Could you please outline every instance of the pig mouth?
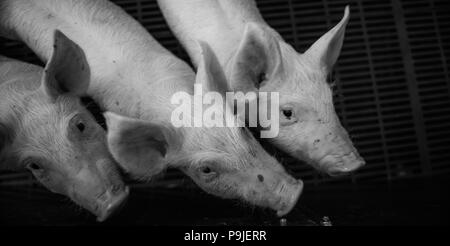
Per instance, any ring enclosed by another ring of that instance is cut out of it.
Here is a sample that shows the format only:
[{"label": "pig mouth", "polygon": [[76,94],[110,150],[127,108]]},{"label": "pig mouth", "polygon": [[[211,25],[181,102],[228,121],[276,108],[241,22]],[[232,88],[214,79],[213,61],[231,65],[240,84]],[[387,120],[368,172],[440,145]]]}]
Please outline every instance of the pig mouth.
[{"label": "pig mouth", "polygon": [[96,220],[99,222],[103,222],[110,217],[115,213],[121,209],[125,204],[129,194],[129,186],[117,186],[110,190],[107,190],[98,195],[93,199],[87,198],[83,198],[78,195],[74,191],[69,197],[77,204],[91,213],[96,216]]},{"label": "pig mouth", "polygon": [[357,170],[361,167],[365,165],[365,162],[363,158],[359,156],[357,152],[352,151],[344,154],[329,154],[321,157],[318,161],[314,162],[319,169],[331,176],[334,177],[347,175]]},{"label": "pig mouth", "polygon": [[[282,184],[273,192],[269,192],[272,194],[267,196],[265,194],[261,197],[257,198],[253,196],[253,199],[248,197],[243,200],[249,201],[254,204],[258,206],[265,207],[269,208],[276,212],[276,216],[280,217],[285,215],[292,211],[297,203],[302,193],[303,189],[303,182],[297,179],[296,184]],[[253,191],[250,196],[257,193]]]},{"label": "pig mouth", "polygon": [[104,221],[115,213],[116,213],[122,208],[123,208],[129,194],[129,188],[126,186],[123,190],[123,191],[118,194],[110,195],[111,194],[108,190],[104,195],[101,196],[106,196],[106,201],[102,201],[101,199],[97,199],[101,201],[100,202],[96,207],[97,220],[98,222],[102,222]]},{"label": "pig mouth", "polygon": [[298,184],[296,186],[296,190],[289,192],[291,194],[286,197],[282,197],[278,202],[274,208],[278,217],[281,217],[287,214],[292,211],[296,204],[303,191],[303,183],[301,180],[297,180]]}]

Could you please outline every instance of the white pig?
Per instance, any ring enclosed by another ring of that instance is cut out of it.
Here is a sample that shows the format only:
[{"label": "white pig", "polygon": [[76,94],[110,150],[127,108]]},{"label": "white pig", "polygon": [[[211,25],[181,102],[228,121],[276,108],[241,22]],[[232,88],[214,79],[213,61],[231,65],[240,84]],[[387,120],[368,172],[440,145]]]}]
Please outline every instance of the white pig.
[{"label": "white pig", "polygon": [[176,105],[171,105],[171,96],[177,92],[187,92],[192,96],[195,82],[203,84],[203,88],[217,88],[217,83],[228,84],[214,55],[206,45],[198,45],[203,47],[197,77],[190,67],[161,46],[140,24],[115,5],[107,1],[101,0],[0,0],[0,34],[24,41],[42,60],[47,61],[51,50],[50,36],[57,28],[67,35],[65,40],[66,45],[79,45],[84,51],[91,68],[92,80],[88,92],[99,104],[104,109],[114,112],[105,114],[108,127],[108,139],[110,150],[123,169],[136,178],[148,179],[161,172],[169,166],[181,169],[206,191],[221,197],[242,199],[256,205],[272,208],[280,215],[288,213],[294,206],[302,190],[302,182],[289,176],[280,164],[266,152],[245,128],[174,128],[171,123],[171,114]]},{"label": "white pig", "polygon": [[280,102],[280,128],[278,137],[270,139],[273,144],[294,157],[307,162],[316,168],[332,175],[339,175],[354,171],[365,164],[350,140],[346,131],[341,125],[335,112],[332,100],[332,92],[326,80],[339,55],[343,43],[345,28],[349,19],[349,8],[346,6],[344,18],[333,28],[312,45],[305,53],[299,54],[273,29],[264,21],[253,0],[158,0],[159,5],[170,27],[186,49],[194,64],[198,66],[201,61],[201,51],[196,44],[199,39],[209,44],[218,58],[232,89],[245,92],[254,91],[279,92]]},{"label": "white pig", "polygon": [[79,96],[84,95],[89,85],[90,74],[88,65],[81,50],[74,46],[68,47],[59,42],[56,35],[54,48],[45,68],[3,57],[0,57],[0,169],[23,170],[28,169],[40,183],[50,190],[70,197],[73,201],[96,215],[99,221],[103,221],[118,208],[123,204],[128,195],[128,188],[123,183],[117,169],[117,164],[109,152],[106,143],[106,132],[98,125],[93,117],[81,103]]}]

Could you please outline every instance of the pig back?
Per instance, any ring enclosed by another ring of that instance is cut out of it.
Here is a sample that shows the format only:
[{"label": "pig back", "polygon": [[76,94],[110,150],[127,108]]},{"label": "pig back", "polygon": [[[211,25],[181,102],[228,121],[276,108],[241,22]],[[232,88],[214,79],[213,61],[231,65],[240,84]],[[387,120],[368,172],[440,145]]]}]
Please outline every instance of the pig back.
[{"label": "pig back", "polygon": [[40,84],[40,78],[42,74],[43,69],[41,67],[23,62],[0,55],[0,85],[1,91],[6,90],[5,84],[9,83],[13,83],[17,82],[17,85],[13,86],[14,87],[18,86],[21,84],[26,87],[22,89],[32,90],[37,88]]}]

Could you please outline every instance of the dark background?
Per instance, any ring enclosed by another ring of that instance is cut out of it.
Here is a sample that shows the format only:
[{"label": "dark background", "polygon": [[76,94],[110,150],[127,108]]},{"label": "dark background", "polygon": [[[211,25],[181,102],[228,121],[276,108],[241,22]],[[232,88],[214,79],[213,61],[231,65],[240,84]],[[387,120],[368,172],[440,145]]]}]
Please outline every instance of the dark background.
[{"label": "dark background", "polygon": [[[335,213],[334,218],[342,216],[341,224],[447,224],[448,212],[438,218],[440,211],[447,210],[448,191],[445,187],[450,171],[450,66],[450,0],[355,0],[351,1],[329,0],[258,0],[258,6],[266,21],[300,52],[304,51],[324,33],[335,25],[342,18],[345,5],[350,4],[351,14],[341,55],[335,68],[334,78],[336,82],[334,102],[338,115],[367,164],[364,168],[348,177],[335,179],[323,175],[283,154],[278,154],[279,158],[295,175],[306,182],[305,206],[303,210],[320,211],[314,215],[303,212],[305,218],[319,218],[325,213]],[[188,62],[188,57],[170,31],[161,14],[155,0],[113,0],[146,27],[153,36],[176,55]],[[0,39],[0,54],[34,63],[41,64],[29,49],[17,42]],[[168,171],[165,177],[149,184],[136,184],[137,190],[152,186],[153,193],[168,187],[190,187],[190,182],[178,172]],[[5,173],[0,173],[0,187],[10,187],[15,192],[29,189],[31,183],[35,190],[33,178],[26,173]],[[174,189],[167,198],[184,192]],[[182,223],[168,219],[167,223]],[[217,201],[209,197],[203,199]],[[187,196],[194,199],[197,195]]]}]

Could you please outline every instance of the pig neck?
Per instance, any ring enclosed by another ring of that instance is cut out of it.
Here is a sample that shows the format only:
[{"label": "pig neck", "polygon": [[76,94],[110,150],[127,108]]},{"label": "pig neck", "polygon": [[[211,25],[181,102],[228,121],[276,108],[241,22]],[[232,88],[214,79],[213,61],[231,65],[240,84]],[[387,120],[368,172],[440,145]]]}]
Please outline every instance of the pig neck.
[{"label": "pig neck", "polygon": [[251,22],[261,24],[279,40],[283,40],[273,29],[269,27],[260,14],[253,0],[191,0],[187,1],[171,0],[158,0],[158,3],[170,27],[186,49],[195,66],[199,63],[200,52],[196,42],[198,39],[208,43],[217,56],[222,67],[226,67],[227,63],[234,54],[242,40],[246,24]]},{"label": "pig neck", "polygon": [[1,0],[0,5],[0,34],[24,41],[44,62],[49,60],[52,50],[52,37],[54,29],[58,29],[81,47],[85,53],[91,70],[91,83],[88,94],[96,100],[104,110],[112,111],[126,116],[144,119],[157,117],[164,121],[170,120],[170,111],[165,108],[171,108],[170,97],[174,92],[183,91],[192,93],[194,80],[194,73],[187,64],[178,59],[165,49],[138,23],[118,7],[109,2],[101,0],[97,1],[23,0]]}]

